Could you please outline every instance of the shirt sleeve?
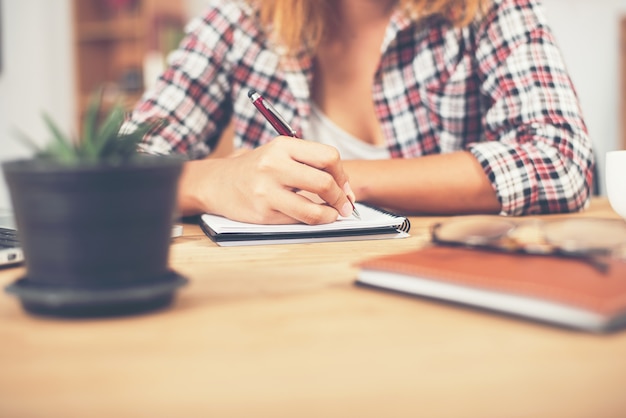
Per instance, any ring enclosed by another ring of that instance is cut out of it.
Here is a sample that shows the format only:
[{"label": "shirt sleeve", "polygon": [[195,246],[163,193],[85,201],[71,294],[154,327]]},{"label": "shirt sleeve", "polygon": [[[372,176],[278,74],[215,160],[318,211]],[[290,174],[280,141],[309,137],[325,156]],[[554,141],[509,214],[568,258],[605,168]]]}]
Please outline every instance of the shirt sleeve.
[{"label": "shirt sleeve", "polygon": [[167,67],[152,89],[146,92],[133,111],[124,129],[133,130],[138,124],[151,119],[160,119],[165,121],[161,128],[151,131],[146,137],[141,146],[142,151],[152,154],[183,154],[192,159],[203,158],[209,154],[229,120],[232,112],[229,81],[230,61],[228,55],[233,42],[234,24],[237,18],[237,11],[232,8],[219,9],[215,7],[209,7],[204,15],[193,20],[186,26],[186,35],[177,49],[169,55]]},{"label": "shirt sleeve", "polygon": [[486,141],[469,145],[468,149],[477,158],[491,182],[502,205],[502,214],[509,215],[581,211],[588,203],[592,190],[594,159],[591,144],[576,94],[559,50],[538,3],[533,0],[496,0],[482,18],[476,33],[476,58],[482,92],[487,99],[484,123]]}]

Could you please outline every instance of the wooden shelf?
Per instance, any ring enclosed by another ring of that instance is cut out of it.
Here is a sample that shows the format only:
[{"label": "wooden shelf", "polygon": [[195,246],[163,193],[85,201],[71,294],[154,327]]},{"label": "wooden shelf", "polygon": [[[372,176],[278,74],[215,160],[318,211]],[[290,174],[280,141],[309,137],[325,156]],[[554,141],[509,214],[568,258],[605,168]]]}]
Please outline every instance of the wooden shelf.
[{"label": "wooden shelf", "polygon": [[173,33],[181,37],[186,18],[184,0],[128,0],[124,3],[116,0],[115,4],[123,4],[116,8],[113,3],[105,0],[73,0],[75,42],[74,43],[76,74],[76,101],[77,105],[76,126],[79,132],[83,116],[92,94],[100,88],[105,88],[110,92],[115,92],[127,107],[131,108],[139,99],[144,89],[144,62],[146,57],[157,52],[164,58],[176,46],[174,42],[165,43],[163,39]]},{"label": "wooden shelf", "polygon": [[77,35],[77,41],[81,43],[89,42],[108,41],[117,41],[126,39],[141,38],[145,35],[145,29],[141,20],[135,17],[126,17],[118,20],[82,23],[78,25]]}]

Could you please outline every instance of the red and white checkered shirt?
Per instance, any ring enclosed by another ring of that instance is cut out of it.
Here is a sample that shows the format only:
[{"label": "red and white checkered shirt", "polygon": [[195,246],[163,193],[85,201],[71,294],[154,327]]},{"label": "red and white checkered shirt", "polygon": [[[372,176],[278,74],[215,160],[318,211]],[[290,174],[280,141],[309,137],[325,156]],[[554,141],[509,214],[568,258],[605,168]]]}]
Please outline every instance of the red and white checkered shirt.
[{"label": "red and white checkered shirt", "polygon": [[[585,206],[591,194],[594,159],[591,145],[576,94],[539,2],[535,0],[492,0],[487,10],[465,28],[455,28],[434,18],[415,22],[399,12],[393,15],[386,32],[372,91],[374,104],[391,158],[410,158],[467,149],[477,158],[493,186],[502,205],[502,213],[511,215],[577,211]],[[251,7],[238,0],[211,0],[204,14],[188,23],[186,36],[178,49],[170,55],[168,67],[153,89],[147,92],[133,113],[131,125],[151,117],[167,118],[168,124],[146,139],[144,151],[157,154],[182,153],[195,160],[207,156],[230,121],[234,118],[236,146],[255,147],[273,139],[277,134],[246,97],[249,89],[254,88],[276,107],[297,131],[306,135],[311,108],[312,57],[306,53],[289,56],[266,36]]]}]

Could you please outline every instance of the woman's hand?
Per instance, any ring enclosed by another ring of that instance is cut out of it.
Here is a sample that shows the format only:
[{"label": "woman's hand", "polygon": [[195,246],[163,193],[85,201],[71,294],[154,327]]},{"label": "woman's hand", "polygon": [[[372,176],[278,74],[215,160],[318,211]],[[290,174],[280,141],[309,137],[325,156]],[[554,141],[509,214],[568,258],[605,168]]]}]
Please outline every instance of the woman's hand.
[{"label": "woman's hand", "polygon": [[[317,224],[333,222],[339,215],[350,216],[354,199],[337,150],[332,147],[309,141],[283,137],[279,137],[271,142],[248,152],[235,154],[223,159],[208,159],[186,163],[179,185],[179,204],[182,214],[188,215],[206,212],[218,214],[239,221],[264,224],[279,224],[299,222]],[[298,193],[302,191],[319,196],[324,203],[317,203]]]}]

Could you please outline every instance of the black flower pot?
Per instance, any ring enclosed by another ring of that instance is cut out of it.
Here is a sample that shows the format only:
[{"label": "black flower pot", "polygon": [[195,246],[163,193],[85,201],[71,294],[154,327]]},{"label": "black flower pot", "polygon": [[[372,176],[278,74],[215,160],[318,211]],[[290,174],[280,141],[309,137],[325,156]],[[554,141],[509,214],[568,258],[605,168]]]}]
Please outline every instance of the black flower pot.
[{"label": "black flower pot", "polygon": [[38,313],[69,315],[116,314],[164,306],[172,300],[174,290],[187,281],[168,269],[168,258],[178,181],[183,161],[174,158],[145,156],[132,163],[117,165],[88,165],[67,167],[35,159],[3,163],[3,169],[10,193],[19,234],[25,257],[26,277],[9,286],[8,291],[17,294],[27,310]]}]

